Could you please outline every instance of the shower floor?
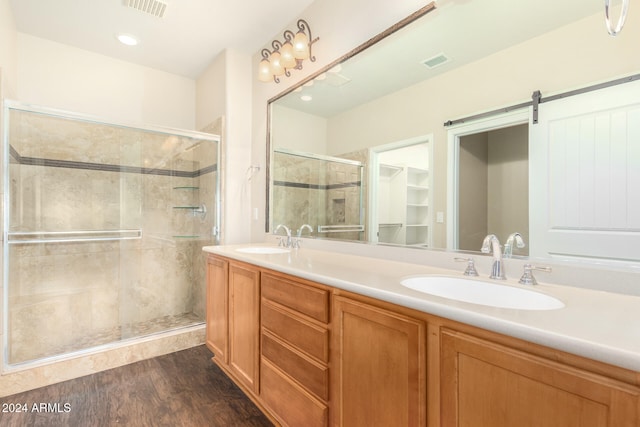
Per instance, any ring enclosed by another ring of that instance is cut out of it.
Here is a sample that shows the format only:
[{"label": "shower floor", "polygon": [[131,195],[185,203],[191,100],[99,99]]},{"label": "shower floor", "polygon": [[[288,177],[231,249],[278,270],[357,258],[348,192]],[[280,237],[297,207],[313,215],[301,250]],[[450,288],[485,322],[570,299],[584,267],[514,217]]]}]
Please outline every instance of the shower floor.
[{"label": "shower floor", "polygon": [[11,354],[14,355],[9,362],[11,364],[17,364],[54,356],[80,351],[129,339],[143,337],[157,333],[164,332],[200,324],[204,322],[202,317],[193,313],[185,313],[178,315],[169,315],[143,322],[123,325],[78,339],[65,345],[60,345],[50,348],[45,351],[41,350],[35,353],[29,349],[12,349]]}]

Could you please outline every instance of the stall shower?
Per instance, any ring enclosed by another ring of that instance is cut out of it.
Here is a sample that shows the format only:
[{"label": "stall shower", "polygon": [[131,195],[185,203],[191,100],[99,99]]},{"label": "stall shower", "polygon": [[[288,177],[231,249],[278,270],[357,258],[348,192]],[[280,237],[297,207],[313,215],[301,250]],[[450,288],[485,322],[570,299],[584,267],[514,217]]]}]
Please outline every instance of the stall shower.
[{"label": "stall shower", "polygon": [[280,224],[285,224],[295,231],[304,224],[308,224],[313,228],[313,236],[354,240],[362,240],[366,237],[363,204],[363,182],[364,166],[361,161],[315,154],[303,153],[281,149],[275,149],[273,155],[273,193],[271,199],[273,203],[271,216],[273,228]]},{"label": "stall shower", "polygon": [[5,368],[18,367],[86,352],[176,329],[203,324],[205,312],[205,271],[200,247],[217,243],[220,210],[218,173],[219,137],[212,134],[142,126],[137,127],[108,123],[80,115],[6,101],[4,106],[3,165],[4,210],[3,235],[3,342]]}]

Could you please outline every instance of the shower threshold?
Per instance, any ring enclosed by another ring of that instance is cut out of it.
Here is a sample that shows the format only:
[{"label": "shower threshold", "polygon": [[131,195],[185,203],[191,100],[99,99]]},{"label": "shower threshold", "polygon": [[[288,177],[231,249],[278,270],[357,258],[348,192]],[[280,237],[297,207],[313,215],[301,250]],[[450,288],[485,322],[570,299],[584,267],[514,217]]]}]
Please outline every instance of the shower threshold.
[{"label": "shower threshold", "polygon": [[158,334],[195,326],[203,325],[204,321],[201,316],[191,313],[185,313],[177,315],[168,315],[142,322],[122,325],[77,339],[63,345],[52,346],[46,349],[39,349],[35,352],[27,347],[23,348],[14,348],[11,352],[12,356],[9,361],[9,367],[16,367],[20,365],[29,365],[51,360],[56,360],[67,357],[94,351],[101,348],[105,348]]}]

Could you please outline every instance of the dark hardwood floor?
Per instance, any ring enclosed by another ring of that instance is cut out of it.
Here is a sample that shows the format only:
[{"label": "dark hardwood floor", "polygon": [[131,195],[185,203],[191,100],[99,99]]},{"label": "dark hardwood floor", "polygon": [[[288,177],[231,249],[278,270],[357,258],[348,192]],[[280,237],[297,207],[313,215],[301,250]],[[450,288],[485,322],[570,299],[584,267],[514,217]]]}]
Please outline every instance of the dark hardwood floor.
[{"label": "dark hardwood floor", "polygon": [[[0,399],[0,427],[47,426],[78,426],[83,427],[124,425],[128,426],[273,426],[257,408],[222,372],[211,360],[212,354],[204,345],[194,348],[124,366],[77,379],[6,397]],[[19,406],[27,412],[15,412]]]}]

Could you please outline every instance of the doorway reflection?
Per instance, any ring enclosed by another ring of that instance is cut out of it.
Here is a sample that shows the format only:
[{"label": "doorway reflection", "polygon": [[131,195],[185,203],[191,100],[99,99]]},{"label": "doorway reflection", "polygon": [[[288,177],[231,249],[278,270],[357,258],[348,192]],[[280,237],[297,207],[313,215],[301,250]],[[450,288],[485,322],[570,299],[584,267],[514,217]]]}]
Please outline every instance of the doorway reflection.
[{"label": "doorway reflection", "polygon": [[[460,137],[459,166],[458,164],[459,178],[458,223],[459,249],[476,251],[480,249],[484,237],[488,234],[496,234],[502,243],[512,232],[519,232],[524,239],[525,243],[529,243],[529,203],[528,124],[514,126],[477,133]],[[528,255],[528,245],[523,248],[514,249],[514,255]]]}]

